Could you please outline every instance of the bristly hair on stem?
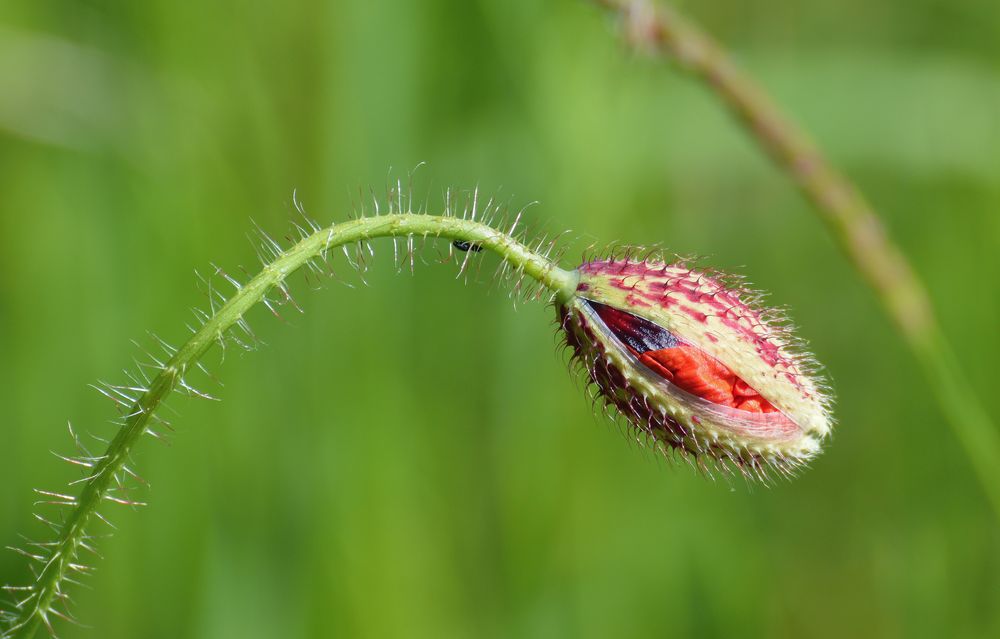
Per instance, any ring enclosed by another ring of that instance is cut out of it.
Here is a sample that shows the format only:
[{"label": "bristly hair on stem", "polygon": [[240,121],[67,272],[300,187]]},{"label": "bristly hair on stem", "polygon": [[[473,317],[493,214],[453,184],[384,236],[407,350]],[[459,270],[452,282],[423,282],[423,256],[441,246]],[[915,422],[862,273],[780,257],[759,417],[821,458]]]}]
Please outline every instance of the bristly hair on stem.
[{"label": "bristly hair on stem", "polygon": [[846,176],[837,170],[802,128],[779,108],[761,85],[739,67],[725,49],[705,31],[665,3],[654,4],[651,0],[592,0],[619,18],[625,39],[632,46],[651,53],[663,55],[679,67],[704,83],[786,175],[800,188],[852,264],[875,293],[891,322],[920,364],[942,411],[964,448],[996,515],[1000,518],[1000,433],[974,391],[933,311],[927,289],[864,195]]},{"label": "bristly hair on stem", "polygon": [[105,505],[136,507],[146,505],[132,494],[146,482],[137,473],[130,457],[143,435],[161,439],[170,430],[170,423],[159,414],[165,400],[174,390],[201,399],[216,399],[196,385],[195,375],[210,376],[199,359],[216,345],[224,355],[227,348],[254,349],[259,341],[245,316],[259,302],[278,317],[284,305],[300,310],[290,292],[288,277],[303,270],[308,281],[339,277],[330,262],[340,252],[364,282],[364,274],[375,253],[371,241],[377,238],[392,238],[394,260],[398,269],[414,269],[423,245],[432,239],[448,240],[447,250],[438,254],[440,261],[456,263],[459,278],[467,277],[482,248],[501,256],[495,279],[509,286],[512,298],[556,300],[572,294],[576,284],[576,273],[558,268],[558,236],[525,241],[521,212],[509,217],[500,203],[482,197],[478,190],[445,193],[445,208],[439,216],[413,211],[409,190],[396,181],[385,198],[365,197],[354,220],[322,227],[310,218],[297,198],[293,198],[299,218],[292,223],[297,236],[287,248],[256,226],[257,254],[263,268],[253,277],[239,278],[214,265],[210,276],[199,276],[209,306],[195,310],[190,339],[177,348],[151,333],[151,345],[121,383],[100,382],[93,387],[119,409],[118,431],[110,441],[94,437],[104,451],[96,454],[71,425],[69,430],[75,451],[56,456],[85,473],[67,489],[55,491],[37,490],[36,507],[60,511],[58,515],[35,515],[55,536],[52,541],[30,542],[12,549],[29,560],[34,578],[30,584],[4,586],[11,604],[0,616],[0,639],[33,637],[42,626],[52,635],[57,619],[79,624],[69,610],[68,587],[78,583],[93,571],[80,554],[96,554],[94,526],[115,528],[103,513]]}]

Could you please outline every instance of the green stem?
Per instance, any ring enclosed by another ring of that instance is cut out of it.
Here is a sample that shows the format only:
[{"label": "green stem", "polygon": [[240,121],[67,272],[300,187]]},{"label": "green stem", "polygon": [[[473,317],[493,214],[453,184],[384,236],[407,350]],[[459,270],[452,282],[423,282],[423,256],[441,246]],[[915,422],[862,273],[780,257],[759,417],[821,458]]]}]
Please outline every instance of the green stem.
[{"label": "green stem", "polygon": [[985,409],[973,391],[934,314],[927,291],[899,247],[892,241],[872,206],[848,178],[836,170],[802,128],[782,112],[762,88],[738,67],[724,49],[699,27],[668,7],[654,7],[646,0],[594,0],[624,17],[632,43],[669,56],[682,68],[702,80],[746,128],[756,141],[801,189],[855,267],[874,290],[886,312],[922,366],[943,413],[960,440],[997,514],[1000,518],[1000,436]]},{"label": "green stem", "polygon": [[258,275],[244,285],[211,317],[193,335],[162,368],[128,413],[127,419],[92,472],[61,530],[52,552],[33,587],[33,594],[6,635],[10,637],[31,638],[42,624],[50,628],[51,615],[60,615],[54,608],[69,573],[80,569],[75,562],[81,545],[86,543],[88,526],[97,515],[99,505],[107,499],[116,476],[121,472],[140,437],[146,432],[157,409],[209,349],[254,306],[291,274],[310,261],[337,247],[381,237],[436,237],[457,240],[493,250],[516,270],[537,281],[562,300],[573,294],[576,283],[575,272],[565,271],[505,233],[479,222],[448,216],[435,216],[404,213],[364,218],[331,226],[309,235],[268,264]]}]

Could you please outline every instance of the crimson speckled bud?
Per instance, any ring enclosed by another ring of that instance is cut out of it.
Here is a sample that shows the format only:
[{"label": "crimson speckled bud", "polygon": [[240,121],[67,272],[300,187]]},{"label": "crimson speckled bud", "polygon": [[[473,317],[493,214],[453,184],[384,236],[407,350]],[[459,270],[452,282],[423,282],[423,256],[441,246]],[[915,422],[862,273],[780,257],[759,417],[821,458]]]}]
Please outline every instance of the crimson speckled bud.
[{"label": "crimson speckled bud", "polygon": [[814,456],[831,428],[830,400],[810,358],[802,353],[783,318],[758,306],[755,294],[725,276],[652,259],[636,260],[625,257],[592,260],[580,266],[576,294],[557,306],[567,342],[605,402],[615,407],[630,423],[666,450],[693,456],[701,465],[706,458],[750,476],[764,478],[770,469],[786,474]]}]

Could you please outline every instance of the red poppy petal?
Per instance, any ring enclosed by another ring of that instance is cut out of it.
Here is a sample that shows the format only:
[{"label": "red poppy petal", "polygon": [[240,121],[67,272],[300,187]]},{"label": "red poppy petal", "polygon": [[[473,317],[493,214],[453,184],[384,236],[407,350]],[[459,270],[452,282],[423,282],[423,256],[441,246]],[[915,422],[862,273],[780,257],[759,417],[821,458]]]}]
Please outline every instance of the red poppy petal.
[{"label": "red poppy petal", "polygon": [[675,347],[646,352],[640,357],[640,361],[649,368],[685,391],[717,404],[757,413],[776,412],[776,408],[722,363],[695,347],[686,344]]}]

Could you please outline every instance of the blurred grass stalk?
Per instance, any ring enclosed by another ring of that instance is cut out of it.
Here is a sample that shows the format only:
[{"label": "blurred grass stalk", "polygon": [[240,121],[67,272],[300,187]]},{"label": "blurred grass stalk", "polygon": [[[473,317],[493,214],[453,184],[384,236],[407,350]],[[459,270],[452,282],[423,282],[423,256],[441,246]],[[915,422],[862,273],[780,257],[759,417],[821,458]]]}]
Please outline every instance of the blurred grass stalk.
[{"label": "blurred grass stalk", "polygon": [[1000,517],[1000,437],[987,412],[976,396],[935,317],[927,292],[903,253],[890,239],[874,209],[850,180],[834,169],[808,135],[778,108],[772,99],[749,77],[738,68],[723,48],[701,29],[667,6],[653,6],[649,0],[594,0],[617,15],[623,22],[625,36],[631,47],[670,57],[679,67],[703,81],[731,111],[779,167],[802,189],[833,236],[881,301],[886,312],[921,365],[944,414],[963,445],[998,517]]}]

